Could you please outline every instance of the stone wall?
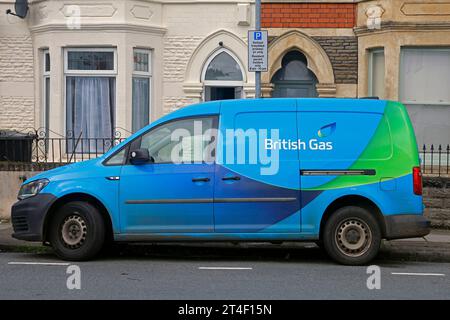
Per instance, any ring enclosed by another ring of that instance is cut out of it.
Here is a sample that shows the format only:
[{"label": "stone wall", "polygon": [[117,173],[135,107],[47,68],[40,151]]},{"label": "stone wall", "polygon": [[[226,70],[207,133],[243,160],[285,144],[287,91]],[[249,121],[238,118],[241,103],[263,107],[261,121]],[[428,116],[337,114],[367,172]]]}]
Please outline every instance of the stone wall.
[{"label": "stone wall", "polygon": [[34,74],[33,63],[33,53],[32,40],[29,35],[24,35],[22,36],[12,36],[10,37],[0,36],[0,81],[33,81]]},{"label": "stone wall", "polygon": [[321,36],[311,37],[318,42],[327,54],[332,64],[335,77],[335,84],[357,84],[358,78],[358,42],[357,37],[347,36],[329,37]]},{"label": "stone wall", "polygon": [[14,130],[25,131],[34,128],[34,97],[11,96],[3,95],[8,93],[4,92],[1,92],[0,99],[0,130]]},{"label": "stone wall", "polygon": [[424,177],[424,203],[426,207],[425,212],[426,217],[431,220],[432,227],[450,229],[450,178],[438,178]]},{"label": "stone wall", "polygon": [[[17,35],[5,36],[2,29],[0,36],[0,130],[10,129],[19,130],[23,130],[34,127],[35,110],[34,109],[34,94],[32,85],[34,77],[32,41],[30,35]],[[0,23],[0,29],[2,28]]]},{"label": "stone wall", "polygon": [[22,183],[25,178],[29,178],[41,172],[38,171],[0,171],[0,220],[5,219],[10,220],[10,215],[11,207],[17,200],[17,195],[19,190]]},{"label": "stone wall", "polygon": [[191,36],[169,36],[164,39],[164,81],[173,81],[180,82],[184,81],[186,66],[194,51],[202,39],[201,37]]}]

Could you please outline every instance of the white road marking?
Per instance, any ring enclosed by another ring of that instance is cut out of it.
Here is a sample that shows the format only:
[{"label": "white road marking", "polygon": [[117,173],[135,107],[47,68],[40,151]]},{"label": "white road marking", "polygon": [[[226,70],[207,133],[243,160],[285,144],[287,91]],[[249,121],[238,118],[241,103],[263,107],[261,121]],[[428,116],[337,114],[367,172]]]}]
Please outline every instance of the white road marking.
[{"label": "white road marking", "polygon": [[445,274],[437,273],[397,273],[393,272],[390,274],[395,275],[401,275],[418,276],[445,276]]},{"label": "white road marking", "polygon": [[52,266],[67,266],[71,264],[69,263],[61,263],[43,262],[8,262],[8,265],[35,265]]},{"label": "white road marking", "polygon": [[251,270],[254,268],[248,267],[200,267],[197,269],[204,270]]}]

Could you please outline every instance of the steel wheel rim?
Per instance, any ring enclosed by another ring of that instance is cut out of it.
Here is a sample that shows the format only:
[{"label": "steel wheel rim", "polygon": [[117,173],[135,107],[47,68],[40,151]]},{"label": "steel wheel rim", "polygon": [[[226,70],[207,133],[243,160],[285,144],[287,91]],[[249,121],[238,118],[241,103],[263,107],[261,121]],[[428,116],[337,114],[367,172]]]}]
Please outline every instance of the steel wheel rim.
[{"label": "steel wheel rim", "polygon": [[372,240],[372,233],[367,223],[357,218],[349,218],[339,224],[338,228],[336,230],[336,234],[335,238],[336,244],[340,252],[347,256],[352,257],[359,257],[363,255],[368,251],[371,246]]},{"label": "steel wheel rim", "polygon": [[67,217],[62,224],[61,229],[61,235],[64,245],[65,246],[72,249],[76,249],[82,246],[86,239],[87,233],[87,226],[85,220],[79,215],[75,214]]}]

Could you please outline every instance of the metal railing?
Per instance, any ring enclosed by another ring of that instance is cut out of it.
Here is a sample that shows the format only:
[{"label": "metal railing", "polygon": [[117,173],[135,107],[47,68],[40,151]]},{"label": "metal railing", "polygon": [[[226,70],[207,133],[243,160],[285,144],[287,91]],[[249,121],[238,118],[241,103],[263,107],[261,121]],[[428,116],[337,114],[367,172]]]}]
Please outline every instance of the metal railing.
[{"label": "metal railing", "polygon": [[0,131],[0,170],[27,170],[30,168],[34,170],[43,170],[52,168],[67,164],[96,158],[102,155],[121,142],[131,133],[123,129],[119,128],[113,131],[110,137],[84,137],[82,133],[76,135],[70,131],[64,136],[42,129],[37,130],[33,129],[19,132],[15,131]]},{"label": "metal railing", "polygon": [[419,152],[421,160],[421,165],[422,173],[426,175],[439,176],[450,176],[450,144],[444,145],[436,145],[432,144],[428,146],[424,144]]}]

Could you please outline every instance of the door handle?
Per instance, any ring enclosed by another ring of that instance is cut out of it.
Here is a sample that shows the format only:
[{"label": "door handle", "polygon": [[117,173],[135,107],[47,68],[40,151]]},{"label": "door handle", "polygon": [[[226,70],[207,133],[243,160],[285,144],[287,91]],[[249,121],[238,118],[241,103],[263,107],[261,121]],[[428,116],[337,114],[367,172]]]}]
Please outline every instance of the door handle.
[{"label": "door handle", "polygon": [[104,178],[108,179],[106,180],[115,181],[120,180],[120,177],[118,176],[109,176]]},{"label": "door handle", "polygon": [[200,178],[194,178],[193,177],[192,182],[209,182],[210,180],[210,178],[204,177]]},{"label": "door handle", "polygon": [[232,181],[237,181],[241,179],[239,176],[231,176],[229,177],[223,177],[222,180],[225,181],[234,180]]}]

